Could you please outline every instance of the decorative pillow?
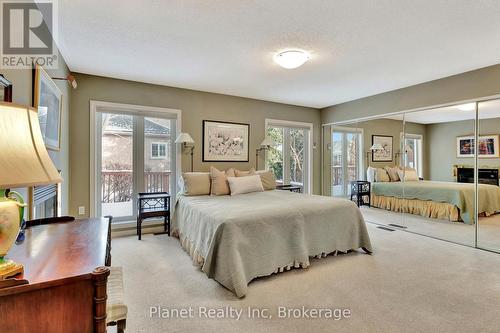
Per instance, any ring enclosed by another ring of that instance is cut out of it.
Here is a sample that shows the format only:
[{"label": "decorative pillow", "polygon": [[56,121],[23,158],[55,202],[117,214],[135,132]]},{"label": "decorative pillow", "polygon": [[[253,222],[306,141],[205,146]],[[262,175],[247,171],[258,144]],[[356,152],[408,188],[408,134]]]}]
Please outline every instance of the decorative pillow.
[{"label": "decorative pillow", "polygon": [[377,168],[376,171],[375,178],[377,182],[390,182],[391,180],[388,173],[385,169],[381,168]]},{"label": "decorative pillow", "polygon": [[398,170],[400,170],[396,167],[392,167],[386,166],[384,169],[386,170],[389,176],[391,182],[395,182],[400,181],[399,175],[398,174]]},{"label": "decorative pillow", "polygon": [[235,176],[238,177],[243,177],[253,175],[255,175],[255,170],[256,169],[252,168],[248,171],[242,171],[235,169],[234,170]]},{"label": "decorative pillow", "polygon": [[210,189],[211,185],[210,178],[210,173],[206,172],[187,172],[183,174],[184,192],[183,194],[187,196],[208,195],[210,194]]},{"label": "decorative pillow", "polygon": [[401,180],[408,181],[418,181],[419,179],[418,175],[415,169],[407,168],[406,171],[399,169],[398,171],[398,175]]},{"label": "decorative pillow", "polygon": [[263,192],[264,190],[261,179],[260,175],[251,175],[253,176],[237,177],[227,177],[232,197],[234,195],[249,193],[254,192]]},{"label": "decorative pillow", "polygon": [[219,170],[212,166],[211,166],[210,170],[211,184],[211,195],[217,195],[215,196],[224,195],[230,195],[230,190],[229,185],[226,177],[230,176],[235,178],[234,169],[229,169],[225,172]]},{"label": "decorative pillow", "polygon": [[369,181],[371,183],[376,182],[376,168],[370,167],[368,167],[367,170],[367,181]]},{"label": "decorative pillow", "polygon": [[272,190],[276,189],[276,180],[272,171],[268,170],[260,170],[255,172],[256,174],[260,176],[261,180],[264,190]]}]

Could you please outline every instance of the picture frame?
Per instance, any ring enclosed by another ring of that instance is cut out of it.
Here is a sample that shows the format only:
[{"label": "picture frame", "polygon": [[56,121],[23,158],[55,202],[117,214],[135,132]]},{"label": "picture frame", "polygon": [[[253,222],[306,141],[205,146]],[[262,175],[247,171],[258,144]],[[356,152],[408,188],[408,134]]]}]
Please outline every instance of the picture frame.
[{"label": "picture frame", "polygon": [[13,86],[12,84],[4,75],[0,74],[0,101],[8,102],[12,102],[12,94]]},{"label": "picture frame", "polygon": [[36,65],[34,70],[33,91],[33,105],[38,111],[38,117],[43,138],[47,149],[56,150],[56,151],[60,150],[61,125],[62,103],[62,93],[47,72],[40,66]]},{"label": "picture frame", "polygon": [[[478,158],[500,158],[500,135],[483,135],[479,136],[478,153]],[[474,135],[468,135],[466,136],[459,136],[456,141],[457,147],[457,158],[473,158],[475,155],[475,145],[474,143],[475,139]]]},{"label": "picture frame", "polygon": [[249,144],[250,124],[219,121],[203,120],[203,144],[202,148],[203,152],[202,162],[249,162]]},{"label": "picture frame", "polygon": [[381,135],[372,135],[372,145],[376,144],[380,144],[385,149],[381,151],[373,151],[371,157],[372,155],[372,162],[393,162],[393,136]]}]

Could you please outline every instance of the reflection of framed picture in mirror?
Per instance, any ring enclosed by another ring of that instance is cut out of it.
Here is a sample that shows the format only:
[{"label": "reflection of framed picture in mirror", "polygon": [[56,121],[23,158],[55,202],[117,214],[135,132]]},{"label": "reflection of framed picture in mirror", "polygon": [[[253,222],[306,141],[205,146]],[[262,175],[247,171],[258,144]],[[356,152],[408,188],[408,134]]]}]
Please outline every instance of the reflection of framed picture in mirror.
[{"label": "reflection of framed picture in mirror", "polygon": [[34,107],[38,109],[38,116],[43,138],[48,149],[56,150],[60,149],[61,118],[62,104],[62,93],[46,71],[41,67],[37,65],[35,69],[34,82]]},{"label": "reflection of framed picture in mirror", "polygon": [[[496,158],[500,157],[499,140],[499,135],[487,135],[479,137],[478,152],[478,158]],[[475,151],[474,136],[470,135],[471,136],[465,136],[457,137],[457,157],[474,157]]]},{"label": "reflection of framed picture in mirror", "polygon": [[8,102],[12,102],[12,83],[1,74],[0,75],[0,101]]},{"label": "reflection of framed picture in mirror", "polygon": [[384,148],[380,151],[372,151],[372,162],[392,162],[393,158],[393,136],[377,135],[372,135],[372,145],[379,144]]}]

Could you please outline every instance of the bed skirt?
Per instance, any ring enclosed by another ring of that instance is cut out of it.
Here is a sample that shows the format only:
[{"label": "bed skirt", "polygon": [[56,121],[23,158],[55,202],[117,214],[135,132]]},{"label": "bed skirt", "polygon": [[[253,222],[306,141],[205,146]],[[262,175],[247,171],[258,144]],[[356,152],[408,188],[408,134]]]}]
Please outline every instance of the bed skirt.
[{"label": "bed skirt", "polygon": [[[193,265],[201,269],[203,267],[205,260],[195,248],[192,242],[188,238],[180,236],[177,230],[171,236],[178,238],[180,242],[182,248],[188,253],[192,260]],[[309,259],[305,262],[295,261],[283,267],[278,267],[272,274],[282,273],[282,272],[290,270],[293,268],[306,268],[310,266]],[[345,254],[350,252],[354,250],[345,251],[341,251],[337,250],[330,254],[325,253],[321,253],[312,257],[312,258],[319,259],[332,255],[336,256],[339,254]]]},{"label": "bed skirt", "polygon": [[372,194],[371,199],[371,205],[375,207],[392,211],[408,213],[425,217],[446,220],[453,222],[462,222],[458,207],[449,203],[430,201],[426,201],[415,199],[403,199],[394,197],[380,196]]}]

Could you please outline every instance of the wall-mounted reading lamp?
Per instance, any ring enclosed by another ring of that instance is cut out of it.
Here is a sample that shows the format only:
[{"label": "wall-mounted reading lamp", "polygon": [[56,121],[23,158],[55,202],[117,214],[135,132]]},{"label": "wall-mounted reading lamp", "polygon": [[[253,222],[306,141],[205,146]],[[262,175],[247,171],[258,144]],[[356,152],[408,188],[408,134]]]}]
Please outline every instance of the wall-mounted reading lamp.
[{"label": "wall-mounted reading lamp", "polygon": [[271,147],[275,145],[275,142],[270,138],[266,136],[266,138],[261,142],[260,146],[261,147],[256,149],[256,169],[258,169],[258,161],[259,155],[261,151],[265,151],[264,152],[271,148]]},{"label": "wall-mounted reading lamp", "polygon": [[191,136],[187,133],[181,132],[180,134],[175,141],[175,143],[181,143],[183,144],[183,148],[186,149],[190,148],[191,162],[191,172],[193,172],[193,167],[194,167],[193,163],[193,159],[194,145],[195,142]]},{"label": "wall-mounted reading lamp", "polygon": [[371,153],[372,155],[375,152],[379,152],[384,150],[383,146],[381,144],[375,143],[377,144],[373,144],[369,151],[366,152],[367,163],[367,167],[371,166],[370,165],[369,161],[371,160],[369,158]]}]

